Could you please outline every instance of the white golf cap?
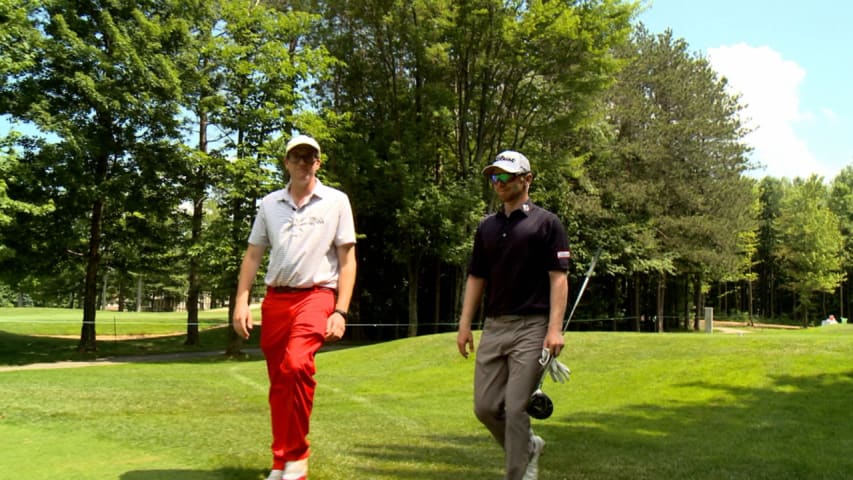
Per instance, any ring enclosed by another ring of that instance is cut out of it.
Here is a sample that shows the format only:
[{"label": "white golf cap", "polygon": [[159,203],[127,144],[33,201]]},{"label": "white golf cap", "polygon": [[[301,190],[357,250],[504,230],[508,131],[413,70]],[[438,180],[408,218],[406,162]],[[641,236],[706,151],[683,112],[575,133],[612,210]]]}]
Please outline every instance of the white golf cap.
[{"label": "white golf cap", "polygon": [[495,161],[484,169],[482,173],[485,175],[490,175],[496,170],[501,170],[508,173],[518,174],[531,172],[530,164],[527,158],[522,154],[515,151],[508,150],[500,153],[496,156]]},{"label": "white golf cap", "polygon": [[307,145],[315,149],[319,155],[321,152],[320,145],[315,139],[309,136],[305,135],[298,135],[294,137],[287,143],[285,155],[286,155],[294,148],[301,145]]}]

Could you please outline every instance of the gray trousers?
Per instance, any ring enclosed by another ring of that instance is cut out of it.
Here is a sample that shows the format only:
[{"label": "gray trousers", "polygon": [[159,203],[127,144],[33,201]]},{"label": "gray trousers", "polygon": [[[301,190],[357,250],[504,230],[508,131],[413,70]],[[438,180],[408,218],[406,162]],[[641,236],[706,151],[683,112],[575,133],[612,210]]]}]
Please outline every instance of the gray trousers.
[{"label": "gray trousers", "polygon": [[505,451],[506,480],[521,480],[524,474],[529,460],[530,418],[526,412],[526,407],[529,397],[535,389],[542,371],[538,361],[540,357],[548,325],[547,315],[507,316],[487,317],[477,351],[474,381],[474,412],[477,417],[488,429]]}]

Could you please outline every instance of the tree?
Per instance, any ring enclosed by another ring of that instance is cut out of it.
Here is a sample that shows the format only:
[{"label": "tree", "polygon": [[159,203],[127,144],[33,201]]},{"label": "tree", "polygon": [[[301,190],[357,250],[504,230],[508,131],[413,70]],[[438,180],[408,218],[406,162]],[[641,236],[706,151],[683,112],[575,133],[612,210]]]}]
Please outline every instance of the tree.
[{"label": "tree", "polygon": [[[740,253],[740,260],[739,265],[730,277],[724,278],[727,281],[745,281],[747,288],[747,304],[748,322],[750,326],[754,326],[753,313],[754,315],[754,292],[753,287],[754,283],[758,278],[758,274],[754,270],[758,262],[756,259],[759,247],[759,231],[757,227],[754,229],[744,230],[738,233],[737,243]],[[756,194],[751,209],[755,218],[757,218],[760,207],[758,194]],[[694,328],[698,330],[698,313],[700,305],[697,304],[697,313]],[[759,188],[756,184],[755,189]]]},{"label": "tree", "polygon": [[820,292],[831,293],[840,285],[844,277],[842,266],[844,241],[840,233],[840,223],[838,218],[829,207],[827,188],[823,184],[822,178],[814,175],[807,180],[795,179],[790,189],[786,190],[782,198],[780,214],[775,225],[780,241],[774,253],[780,264],[780,269],[784,279],[781,287],[793,291],[802,314],[803,327],[809,326],[809,313],[814,302],[813,294]]},{"label": "tree", "polygon": [[737,99],[726,92],[726,80],[718,77],[705,59],[691,54],[685,41],[673,38],[671,31],[655,36],[639,25],[629,48],[622,54],[627,63],[610,93],[608,115],[615,135],[612,152],[600,152],[590,167],[594,180],[599,186],[608,235],[624,271],[629,274],[654,275],[658,282],[656,312],[659,331],[663,330],[664,294],[668,275],[692,275],[695,288],[700,289],[704,281],[723,278],[738,271],[742,249],[738,245],[739,234],[756,229],[754,215],[749,207],[754,201],[752,183],[742,175],[749,167],[741,139],[744,133],[738,115],[741,108]]},{"label": "tree", "polygon": [[62,162],[56,166],[68,173],[57,186],[59,194],[73,192],[87,205],[87,211],[75,211],[72,218],[88,221],[87,239],[82,257],[86,263],[83,322],[79,347],[83,351],[95,350],[95,319],[98,275],[101,264],[104,216],[111,211],[121,211],[123,206],[113,198],[129,185],[160,175],[143,176],[142,172],[165,172],[169,162],[149,156],[147,152],[167,153],[171,150],[163,146],[176,136],[176,105],[173,101],[179,92],[177,77],[170,56],[181,37],[182,22],[176,21],[167,2],[152,2],[127,5],[98,1],[47,0],[40,4],[36,2],[26,4],[26,36],[31,39],[29,62],[17,69],[12,81],[5,81],[0,89],[0,112],[34,124],[43,132],[56,136],[58,150],[48,158]]},{"label": "tree", "polygon": [[[30,26],[27,16],[28,10],[19,2],[12,0],[0,0],[0,44],[3,48],[0,52],[0,92],[10,88],[17,78],[34,65],[36,61],[36,53],[32,46],[38,39],[38,35]],[[17,214],[34,215],[42,215],[49,212],[53,207],[52,203],[32,204],[9,196],[10,185],[19,182],[19,155],[16,145],[22,134],[13,132],[0,139],[0,262],[14,256],[15,252],[5,243],[2,231],[13,223]],[[4,98],[0,95],[0,114],[6,113],[8,107]]]},{"label": "tree", "polygon": [[[447,45],[442,41],[449,24],[449,6],[442,2],[375,2],[327,2],[322,34],[333,55],[347,60],[336,68],[338,73],[322,85],[334,109],[349,113],[347,124],[368,132],[367,137],[356,133],[340,135],[336,149],[343,158],[350,157],[359,159],[344,168],[332,166],[346,177],[352,193],[357,226],[372,233],[359,241],[360,264],[369,265],[385,256],[395,260],[395,264],[374,268],[359,268],[360,285],[371,285],[362,294],[371,302],[376,299],[390,308],[385,300],[401,287],[407,291],[408,331],[411,336],[418,331],[419,282],[425,265],[433,266],[434,276],[440,275],[441,263],[460,260],[441,256],[467,243],[465,232],[472,223],[470,205],[478,201],[466,178],[460,175],[446,141],[452,131],[451,114],[453,94],[448,84]],[[450,209],[434,210],[452,199],[456,202]]]},{"label": "tree", "polygon": [[[392,254],[406,280],[390,282],[386,274],[382,281],[408,290],[408,335],[418,331],[418,294],[422,272],[430,267],[434,275],[446,264],[461,277],[464,258],[445,255],[459,246],[459,239],[469,238],[492,193],[479,173],[489,158],[504,149],[519,148],[538,160],[537,171],[551,171],[558,176],[573,134],[589,116],[596,95],[610,82],[617,63],[610,53],[612,46],[627,37],[632,6],[614,2],[515,2],[484,0],[456,2],[424,1],[326,2],[324,35],[332,52],[347,61],[324,87],[336,109],[351,112],[351,125],[371,133],[366,136],[355,135],[345,151],[361,159],[357,167],[369,181],[355,185],[357,224],[367,225],[374,238],[367,238],[367,255]],[[434,211],[435,207],[456,205],[463,201],[467,207]],[[461,291],[462,281],[453,282]]]},{"label": "tree", "polygon": [[39,204],[18,200],[9,196],[9,186],[21,181],[19,175],[18,154],[14,145],[19,134],[12,133],[0,139],[0,263],[15,256],[15,251],[8,246],[4,239],[3,231],[10,226],[18,215],[32,216],[45,215],[54,209],[53,203],[49,201]]},{"label": "tree", "polygon": [[773,253],[779,248],[780,240],[776,222],[781,213],[781,205],[785,190],[790,188],[790,180],[765,177],[759,184],[759,199],[760,204],[758,246],[757,254],[759,266],[759,289],[760,309],[763,315],[769,318],[773,318],[782,311],[780,307],[781,301],[777,292],[780,276],[780,270],[778,258]]},{"label": "tree", "polygon": [[853,273],[851,266],[851,259],[853,259],[853,167],[847,166],[831,182],[829,202],[829,207],[839,219],[840,234],[844,242],[843,257],[842,263],[845,267],[845,280],[840,287],[839,309],[839,317],[844,317],[849,309],[845,308],[850,301],[850,294],[845,295],[845,291],[849,291],[849,284],[848,280]]}]

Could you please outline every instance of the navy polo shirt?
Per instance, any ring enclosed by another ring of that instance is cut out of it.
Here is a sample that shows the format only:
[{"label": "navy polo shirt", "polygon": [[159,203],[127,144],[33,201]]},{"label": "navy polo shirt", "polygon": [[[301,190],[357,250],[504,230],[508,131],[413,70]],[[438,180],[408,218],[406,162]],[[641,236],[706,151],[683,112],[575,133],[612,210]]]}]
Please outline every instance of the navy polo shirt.
[{"label": "navy polo shirt", "polygon": [[565,229],[556,215],[527,201],[520,209],[513,210],[508,218],[502,210],[484,219],[479,225],[475,234],[473,252],[468,271],[470,275],[485,279],[486,298],[485,307],[485,316],[547,314],[550,309],[550,283],[549,272],[557,270],[567,272],[569,265],[569,246]]}]

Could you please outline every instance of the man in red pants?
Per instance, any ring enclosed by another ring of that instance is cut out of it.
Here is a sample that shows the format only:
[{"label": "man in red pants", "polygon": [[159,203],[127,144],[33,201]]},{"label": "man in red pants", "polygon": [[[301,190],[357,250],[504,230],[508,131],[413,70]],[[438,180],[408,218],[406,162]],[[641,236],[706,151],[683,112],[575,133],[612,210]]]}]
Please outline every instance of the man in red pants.
[{"label": "man in red pants", "polygon": [[265,280],[267,290],[261,308],[262,323],[261,346],[265,356],[270,384],[269,395],[272,429],[272,469],[267,480],[307,480],[309,445],[307,438],[316,382],[314,355],[325,342],[338,340],[344,335],[346,319],[356,277],[355,234],[353,217],[348,197],[342,192],[324,185],[315,176],[321,164],[321,149],[315,139],[299,134],[287,143],[284,164],[290,179],[285,187],[264,197],[259,207],[241,266],[233,324],[235,331],[244,338],[248,338],[253,325],[249,304],[250,292],[266,249],[271,249]]}]

